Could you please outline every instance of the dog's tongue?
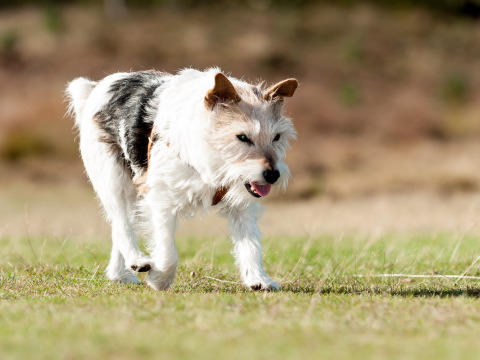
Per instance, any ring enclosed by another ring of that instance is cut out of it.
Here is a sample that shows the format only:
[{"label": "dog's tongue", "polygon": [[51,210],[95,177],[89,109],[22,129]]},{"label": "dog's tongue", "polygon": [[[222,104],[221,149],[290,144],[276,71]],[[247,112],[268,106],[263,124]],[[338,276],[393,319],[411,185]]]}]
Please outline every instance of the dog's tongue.
[{"label": "dog's tongue", "polygon": [[269,194],[271,187],[271,185],[270,184],[264,185],[259,184],[255,182],[251,182],[251,185],[260,196],[265,196]]}]

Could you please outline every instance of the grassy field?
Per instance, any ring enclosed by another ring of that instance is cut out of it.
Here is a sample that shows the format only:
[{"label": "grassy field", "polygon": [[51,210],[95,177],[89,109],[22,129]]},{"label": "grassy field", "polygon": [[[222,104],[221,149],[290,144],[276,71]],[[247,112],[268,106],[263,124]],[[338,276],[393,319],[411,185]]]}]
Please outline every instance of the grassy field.
[{"label": "grassy field", "polygon": [[[169,291],[157,293],[143,285],[129,286],[113,284],[104,279],[103,271],[108,259],[109,241],[96,239],[80,241],[51,238],[0,239],[3,260],[0,269],[0,358],[5,359],[106,359],[158,358],[167,359],[347,359],[413,359],[476,359],[479,353],[480,309],[478,279],[433,277],[440,275],[478,275],[480,263],[476,261],[480,253],[477,236],[451,234],[406,236],[389,234],[362,238],[334,235],[315,238],[268,238],[264,240],[266,266],[270,274],[283,285],[283,291],[272,293],[246,291],[238,282],[228,240],[221,238],[184,238],[178,240],[180,264],[175,284]],[[397,277],[376,277],[384,273],[405,275]],[[432,276],[416,279],[406,274]]]}]

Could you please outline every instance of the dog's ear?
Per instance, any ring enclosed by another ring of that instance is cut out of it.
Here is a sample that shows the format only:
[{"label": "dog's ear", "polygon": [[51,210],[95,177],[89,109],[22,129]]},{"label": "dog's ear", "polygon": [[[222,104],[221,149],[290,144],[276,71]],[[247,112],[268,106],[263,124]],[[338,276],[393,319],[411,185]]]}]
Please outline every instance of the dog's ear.
[{"label": "dog's ear", "polygon": [[207,107],[211,109],[219,102],[238,102],[241,100],[234,87],[225,75],[221,73],[217,73],[215,76],[215,83],[214,88],[208,91],[205,97],[205,103]]},{"label": "dog's ear", "polygon": [[282,99],[285,97],[292,97],[298,86],[298,82],[295,78],[291,78],[280,82],[274,85],[267,89],[263,95],[263,98],[268,101],[275,99]]}]

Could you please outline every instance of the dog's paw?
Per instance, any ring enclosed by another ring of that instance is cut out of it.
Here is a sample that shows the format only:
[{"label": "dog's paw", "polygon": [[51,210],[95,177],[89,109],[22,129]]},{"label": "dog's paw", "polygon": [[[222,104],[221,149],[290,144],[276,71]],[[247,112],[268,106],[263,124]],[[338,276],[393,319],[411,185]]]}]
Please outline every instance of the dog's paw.
[{"label": "dog's paw", "polygon": [[117,274],[107,271],[107,278],[114,282],[122,284],[140,284],[140,281],[136,275],[132,273],[132,272],[125,270],[124,271],[118,274]]},{"label": "dog's paw", "polygon": [[256,276],[246,277],[244,279],[244,284],[252,290],[255,291],[275,291],[280,289],[280,285],[267,276],[264,272]]},{"label": "dog's paw", "polygon": [[249,285],[250,289],[254,291],[276,291],[280,289],[280,285],[277,283],[273,281],[269,282],[271,283],[258,283],[253,285]]},{"label": "dog's paw", "polygon": [[176,265],[172,265],[164,270],[160,270],[153,268],[147,273],[146,280],[147,284],[155,290],[161,291],[162,290],[166,290],[170,287],[174,280],[176,272]]}]

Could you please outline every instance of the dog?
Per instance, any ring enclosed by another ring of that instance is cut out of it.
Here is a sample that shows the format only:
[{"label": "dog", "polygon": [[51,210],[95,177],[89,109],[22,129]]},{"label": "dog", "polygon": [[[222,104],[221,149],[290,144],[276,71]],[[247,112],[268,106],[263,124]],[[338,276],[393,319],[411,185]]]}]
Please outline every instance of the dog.
[{"label": "dog", "polygon": [[[146,281],[155,291],[169,289],[175,277],[178,260],[174,236],[178,218],[217,208],[220,215],[228,219],[236,262],[244,284],[253,290],[277,290],[280,286],[265,273],[262,263],[262,251],[257,221],[261,208],[259,200],[269,194],[272,189],[285,189],[290,173],[284,159],[290,140],[297,136],[291,120],[283,114],[284,99],[293,95],[298,85],[297,79],[287,79],[267,88],[262,83],[254,85],[226,75],[217,67],[203,71],[185,69],[173,74],[156,71],[146,71],[112,74],[97,82],[84,78],[76,78],[67,85],[66,94],[71,115],[79,132],[81,155],[90,181],[101,203],[112,230],[112,251],[105,275],[112,281],[123,283],[139,283],[138,272],[147,272]],[[137,240],[138,222],[148,223],[148,257],[140,250]]]}]

